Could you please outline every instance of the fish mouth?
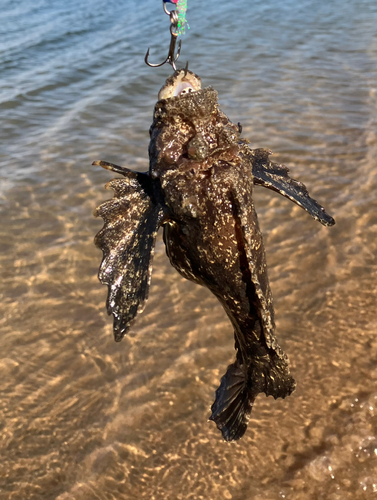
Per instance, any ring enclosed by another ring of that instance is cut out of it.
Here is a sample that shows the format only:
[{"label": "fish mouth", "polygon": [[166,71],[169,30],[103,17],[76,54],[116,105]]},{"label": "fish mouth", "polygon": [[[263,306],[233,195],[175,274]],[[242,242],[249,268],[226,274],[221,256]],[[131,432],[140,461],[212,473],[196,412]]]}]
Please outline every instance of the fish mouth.
[{"label": "fish mouth", "polygon": [[192,93],[201,90],[201,79],[197,75],[190,71],[185,69],[177,70],[177,71],[167,79],[165,85],[161,89],[158,95],[158,100],[167,99],[174,97],[178,97]]},{"label": "fish mouth", "polygon": [[174,96],[180,96],[180,95],[192,92],[195,92],[195,89],[190,83],[186,82],[180,82],[176,87],[174,91]]}]

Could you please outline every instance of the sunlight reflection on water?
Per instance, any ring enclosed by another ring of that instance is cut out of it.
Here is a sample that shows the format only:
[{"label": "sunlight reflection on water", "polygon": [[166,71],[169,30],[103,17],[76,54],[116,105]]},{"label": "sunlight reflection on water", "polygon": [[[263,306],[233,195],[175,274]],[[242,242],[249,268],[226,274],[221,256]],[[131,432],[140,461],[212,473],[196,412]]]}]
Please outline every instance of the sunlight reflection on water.
[{"label": "sunlight reflection on water", "polygon": [[[92,240],[102,223],[92,217],[93,208],[111,195],[102,188],[112,176],[90,164],[100,158],[141,170],[147,169],[148,130],[158,90],[169,72],[167,67],[152,71],[142,60],[149,44],[156,59],[167,50],[168,27],[159,2],[145,0],[142,15],[132,2],[32,2],[24,0],[15,7],[9,0],[4,6],[2,26],[0,104],[2,126],[0,130],[1,288],[1,433],[0,498],[9,499],[211,499],[371,499],[376,484],[377,330],[376,320],[377,182],[377,40],[375,34],[377,11],[375,2],[258,2],[252,6],[244,0],[235,5],[224,2],[189,9],[190,34],[183,38],[182,65],[189,59],[191,68],[218,91],[221,108],[236,122],[240,121],[252,146],[274,149],[277,160],[288,164],[294,177],[302,181],[338,222],[333,228],[322,228],[298,208],[276,195],[255,190],[256,204],[264,237],[277,316],[278,337],[289,357],[298,386],[295,394],[283,401],[258,397],[245,438],[234,446],[223,443],[217,430],[207,419],[218,382],[234,355],[232,328],[216,299],[206,290],[185,281],[169,266],[161,240],[157,246],[149,303],[127,339],[120,344],[113,343],[111,323],[105,312],[106,290],[95,277],[101,257]],[[148,30],[140,37],[140,22],[145,27],[148,14]]]}]

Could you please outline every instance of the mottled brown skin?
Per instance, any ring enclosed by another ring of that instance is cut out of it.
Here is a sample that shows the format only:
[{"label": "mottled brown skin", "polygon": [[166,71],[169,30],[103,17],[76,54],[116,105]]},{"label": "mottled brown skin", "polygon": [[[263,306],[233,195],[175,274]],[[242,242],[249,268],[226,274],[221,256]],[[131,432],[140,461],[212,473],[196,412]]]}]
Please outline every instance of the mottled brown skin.
[{"label": "mottled brown skin", "polygon": [[114,315],[114,332],[117,341],[122,338],[147,299],[154,243],[158,226],[163,225],[166,250],[171,263],[183,277],[208,288],[219,299],[234,327],[236,360],[227,370],[217,391],[211,416],[227,441],[239,439],[245,432],[253,403],[259,393],[284,398],[294,390],[295,383],[289,372],[287,357],[278,345],[275,335],[274,313],[263,244],[253,203],[253,184],[257,183],[279,192],[301,206],[326,226],[335,222],[308,194],[305,186],[288,177],[288,169],[270,162],[268,150],[249,150],[246,141],[240,139],[239,127],[228,120],[218,107],[216,91],[211,88],[200,90],[200,79],[192,73],[181,70],[168,79],[160,94],[167,97],[157,102],[150,131],[151,139],[149,148],[150,162],[149,174],[141,174],[104,162],[96,162],[127,177],[115,187],[115,198],[99,207],[96,213],[105,219],[105,226],[97,236],[96,243],[105,252],[100,271],[100,280],[109,286],[108,311]]}]

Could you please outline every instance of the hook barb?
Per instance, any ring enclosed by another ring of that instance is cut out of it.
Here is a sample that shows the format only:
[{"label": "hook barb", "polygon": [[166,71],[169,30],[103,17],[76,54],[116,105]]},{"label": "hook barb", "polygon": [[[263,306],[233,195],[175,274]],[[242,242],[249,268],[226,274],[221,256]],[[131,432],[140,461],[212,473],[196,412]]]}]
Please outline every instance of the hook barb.
[{"label": "hook barb", "polygon": [[181,40],[179,40],[177,53],[175,56],[175,50],[176,40],[178,35],[172,32],[171,33],[171,38],[168,56],[166,58],[162,63],[154,64],[153,64],[148,61],[150,51],[149,47],[148,49],[144,59],[146,64],[151,67],[159,67],[167,63],[168,63],[172,66],[175,71],[177,69],[175,64],[178,59],[180,55],[181,49]]}]

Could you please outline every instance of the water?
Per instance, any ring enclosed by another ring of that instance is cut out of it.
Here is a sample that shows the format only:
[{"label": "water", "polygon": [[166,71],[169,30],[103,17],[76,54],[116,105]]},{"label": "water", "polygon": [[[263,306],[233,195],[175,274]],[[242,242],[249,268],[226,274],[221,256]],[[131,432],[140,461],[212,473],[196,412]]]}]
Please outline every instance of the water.
[{"label": "water", "polygon": [[338,222],[333,228],[323,228],[297,207],[273,193],[256,189],[256,204],[265,241],[280,342],[289,355],[298,390],[285,401],[258,396],[246,436],[236,444],[224,443],[213,423],[207,421],[217,383],[234,356],[232,328],[218,302],[208,291],[183,280],[169,265],[160,239],[157,248],[149,303],[130,335],[120,344],[113,343],[111,321],[105,313],[106,288],[98,283],[96,275],[101,256],[91,241],[103,223],[91,217],[94,208],[111,194],[102,188],[112,175],[90,163],[101,158],[142,170],[147,169],[148,130],[158,90],[169,73],[169,66],[151,70],[142,61],[148,45],[153,63],[166,56],[169,41],[168,21],[159,2],[71,1],[3,0],[1,8],[0,82],[1,338],[1,435],[0,498],[6,500],[185,499],[281,500],[340,500],[377,498],[377,383],[376,297],[377,205],[377,4],[373,1],[288,1],[188,2],[189,33],[183,38],[181,65],[190,60],[190,68],[218,90],[222,108],[234,122],[240,121],[252,146],[273,149],[276,160],[288,164],[294,177],[303,181]]}]

